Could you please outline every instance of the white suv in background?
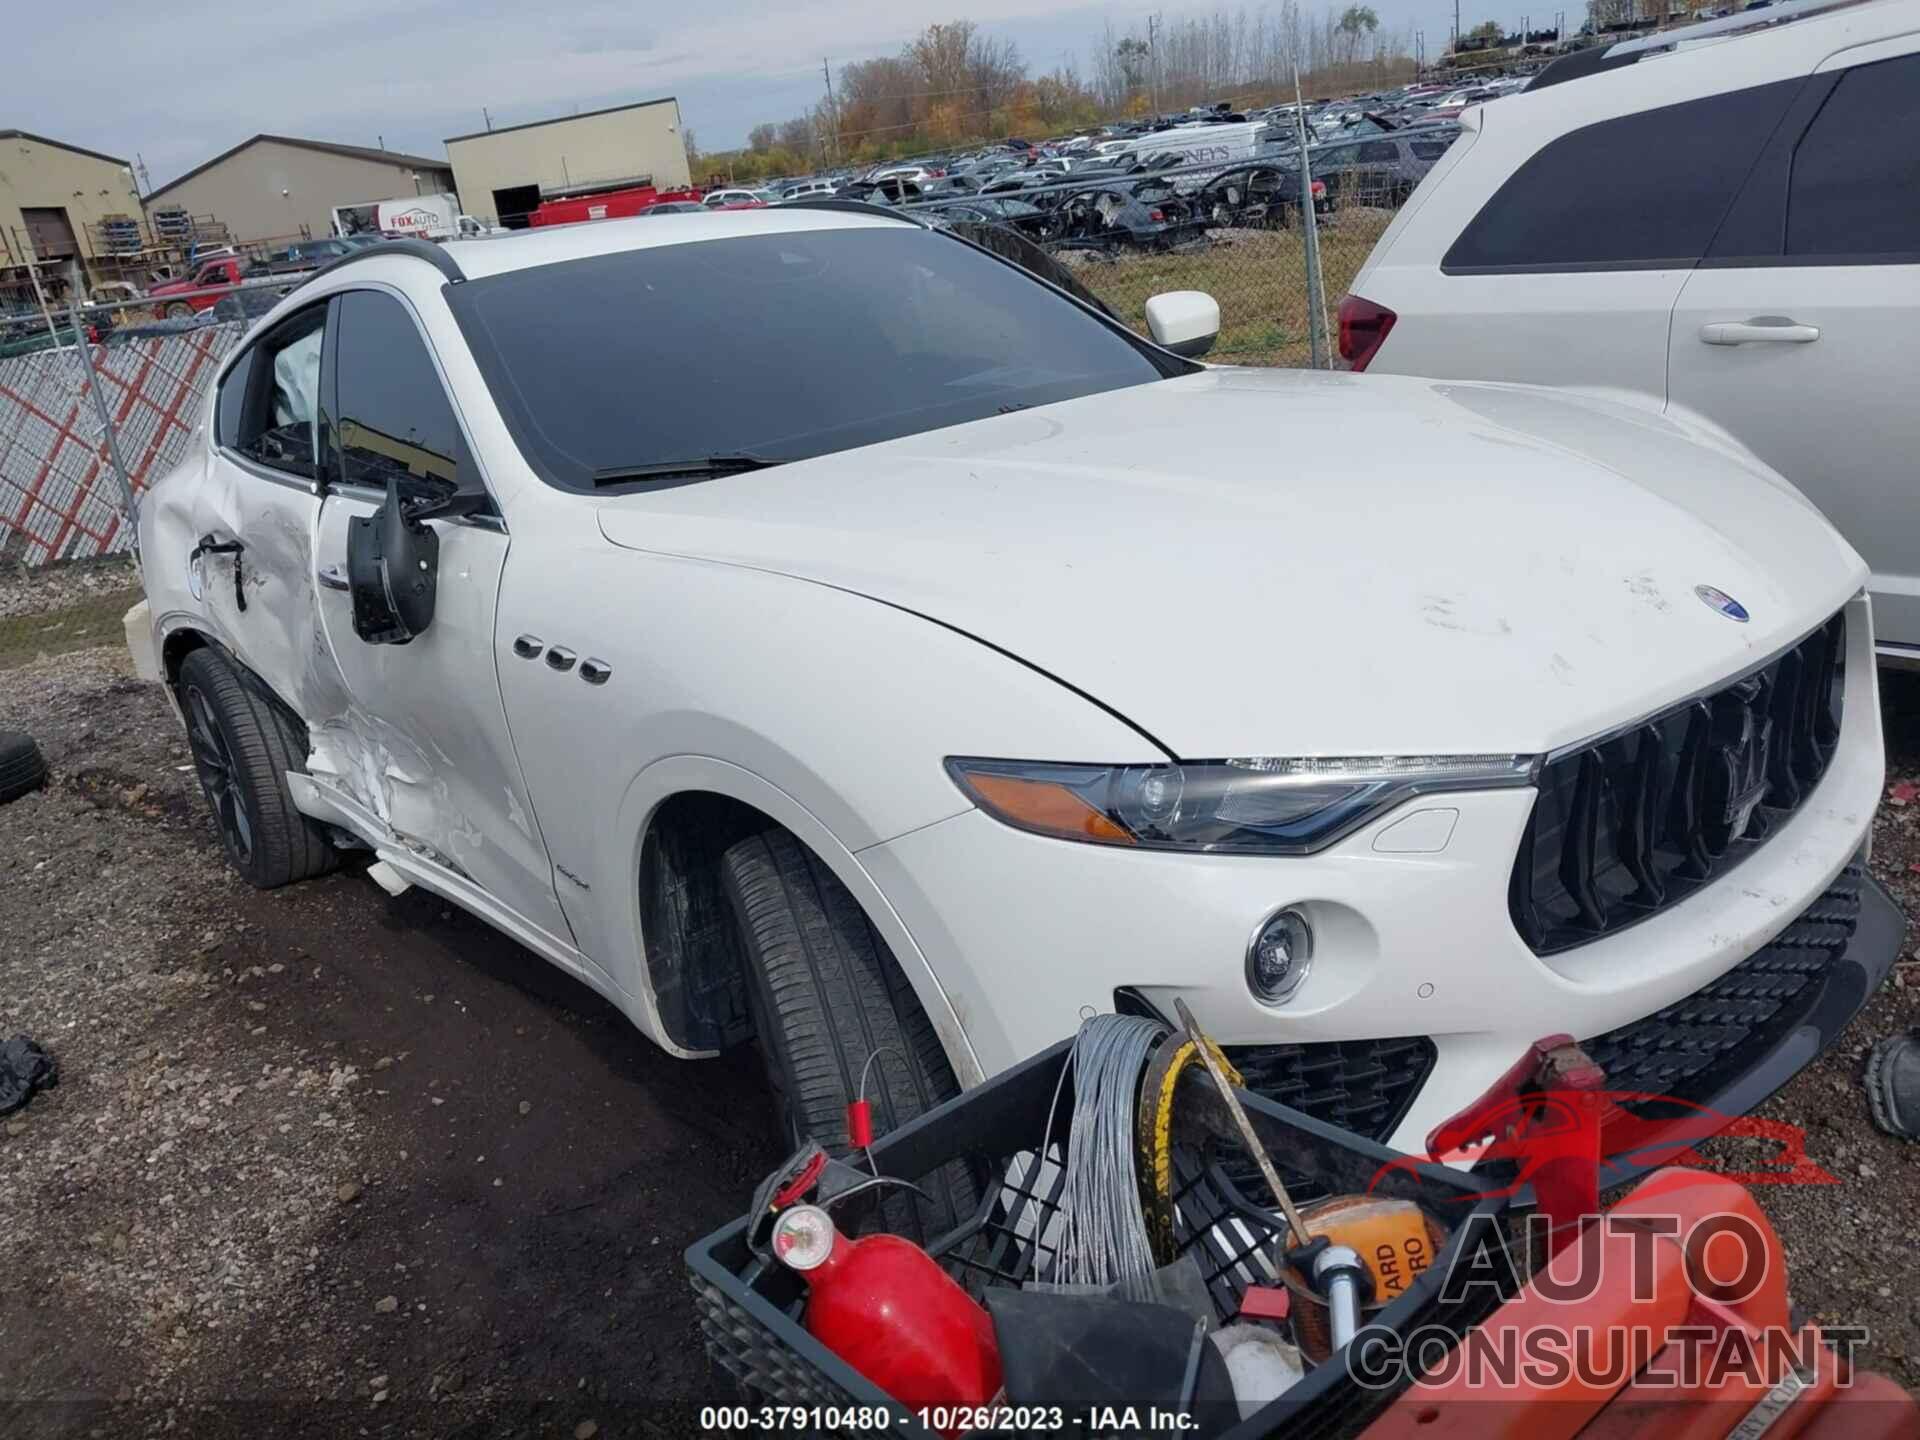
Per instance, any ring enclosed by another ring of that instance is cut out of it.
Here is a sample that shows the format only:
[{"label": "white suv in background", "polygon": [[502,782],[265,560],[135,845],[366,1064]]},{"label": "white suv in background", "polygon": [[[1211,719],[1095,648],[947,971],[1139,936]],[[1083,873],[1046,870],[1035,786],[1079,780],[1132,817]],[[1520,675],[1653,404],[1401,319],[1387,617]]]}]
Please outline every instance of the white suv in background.
[{"label": "white suv in background", "polygon": [[1341,306],[1342,352],[1355,368],[1444,378],[1502,379],[1640,393],[1672,412],[1704,416],[1802,489],[1868,559],[1881,656],[1920,660],[1920,425],[1914,328],[1920,321],[1920,0],[1783,5],[1574,56],[1545,72],[1528,92],[1462,115],[1463,134],[1387,230]]}]

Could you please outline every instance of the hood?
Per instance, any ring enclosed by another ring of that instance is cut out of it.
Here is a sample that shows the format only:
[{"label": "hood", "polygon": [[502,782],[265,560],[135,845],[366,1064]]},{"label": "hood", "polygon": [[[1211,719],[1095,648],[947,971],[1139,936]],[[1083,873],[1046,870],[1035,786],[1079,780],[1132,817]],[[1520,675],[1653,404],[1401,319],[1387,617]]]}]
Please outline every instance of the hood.
[{"label": "hood", "polygon": [[[1309,372],[1215,369],[736,476],[608,500],[598,509],[601,532],[615,545],[772,571],[862,594],[954,626],[1043,669],[1118,711],[1181,759],[1290,754],[1537,752],[1587,738],[1708,686],[1792,643],[1832,614],[1865,583],[1864,562],[1795,490],[1737,451],[1649,411],[1532,387]],[[1695,594],[1702,585],[1731,595],[1752,617],[1739,624]]]}]

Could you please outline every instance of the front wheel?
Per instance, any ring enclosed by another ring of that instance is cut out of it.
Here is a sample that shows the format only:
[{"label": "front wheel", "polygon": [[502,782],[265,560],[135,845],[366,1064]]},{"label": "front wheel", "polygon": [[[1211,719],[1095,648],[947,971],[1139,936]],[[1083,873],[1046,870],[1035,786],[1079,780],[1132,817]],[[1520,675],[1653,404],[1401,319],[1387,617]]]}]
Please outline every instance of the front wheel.
[{"label": "front wheel", "polygon": [[165,307],[165,317],[171,319],[178,319],[191,318],[194,312],[191,306],[184,302],[173,302]]},{"label": "front wheel", "polygon": [[[900,967],[851,894],[818,858],[786,831],[770,830],[737,842],[722,857],[724,884],[743,945],[749,1000],[784,1142],[815,1139],[836,1157],[852,1156],[846,1108],[857,1097],[864,1070],[876,1137],[884,1136],[959,1093],[959,1085],[931,1024]],[[883,1202],[885,1227],[927,1241],[972,1216],[980,1190],[967,1164],[955,1161],[931,1176],[911,1177],[933,1199],[929,1206],[899,1191]]]}]

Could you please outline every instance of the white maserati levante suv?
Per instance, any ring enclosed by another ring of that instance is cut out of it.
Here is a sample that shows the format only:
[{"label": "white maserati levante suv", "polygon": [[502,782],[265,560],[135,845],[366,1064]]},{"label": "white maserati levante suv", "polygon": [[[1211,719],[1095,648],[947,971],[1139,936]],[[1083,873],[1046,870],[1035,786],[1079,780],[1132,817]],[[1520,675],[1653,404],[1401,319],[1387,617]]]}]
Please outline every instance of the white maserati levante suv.
[{"label": "white maserati levante suv", "polygon": [[147,498],[139,526],[156,645],[232,863],[262,887],[314,875],[359,848],[389,890],[415,884],[463,905],[605,994],[654,1042],[690,1058],[758,1038],[786,1126],[837,1143],[868,1058],[880,1125],[889,1127],[1072,1032],[1087,1010],[1192,1008],[1258,1091],[1404,1147],[1481,1091],[1536,1037],[1565,1030],[1591,1043],[1616,1085],[1745,1109],[1815,1054],[1886,971],[1898,917],[1855,865],[1884,776],[1864,564],[1797,492],[1746,455],[1679,421],[1526,386],[1202,367],[964,240],[893,215],[832,204],[578,226],[482,243],[371,248],[295,290],[222,365],[189,459]]}]

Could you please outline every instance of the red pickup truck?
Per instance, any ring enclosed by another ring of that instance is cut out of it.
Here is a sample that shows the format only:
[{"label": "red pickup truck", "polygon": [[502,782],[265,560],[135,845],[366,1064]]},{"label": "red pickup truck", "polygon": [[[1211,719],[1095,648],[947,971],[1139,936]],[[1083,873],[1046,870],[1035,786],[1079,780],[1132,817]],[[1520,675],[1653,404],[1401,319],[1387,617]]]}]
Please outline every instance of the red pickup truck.
[{"label": "red pickup truck", "polygon": [[[197,266],[191,278],[169,282],[151,287],[147,294],[159,312],[169,318],[182,318],[215,305],[220,297],[214,290],[231,288],[258,272],[253,263],[235,256],[225,256],[205,261]],[[188,294],[195,291],[208,291],[204,294]],[[169,300],[170,295],[184,298]]]}]

